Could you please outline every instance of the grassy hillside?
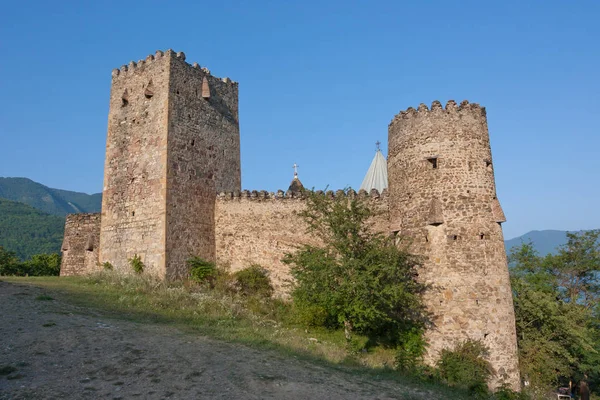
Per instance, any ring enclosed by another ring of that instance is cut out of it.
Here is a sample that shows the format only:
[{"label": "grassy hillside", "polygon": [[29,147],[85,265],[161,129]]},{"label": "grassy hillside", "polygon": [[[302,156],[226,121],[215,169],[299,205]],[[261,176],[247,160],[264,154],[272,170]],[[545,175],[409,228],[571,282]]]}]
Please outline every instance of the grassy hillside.
[{"label": "grassy hillside", "polygon": [[39,210],[49,214],[61,216],[71,213],[76,213],[99,212],[101,208],[101,193],[90,195],[82,193],[49,188],[41,184],[26,178],[0,178],[0,198],[6,199],[27,204]]},{"label": "grassy hillside", "polygon": [[0,198],[0,245],[6,249],[14,252],[22,259],[28,258],[32,255],[42,253],[54,253],[59,252],[62,243],[65,221],[64,217],[46,214],[28,205]]}]

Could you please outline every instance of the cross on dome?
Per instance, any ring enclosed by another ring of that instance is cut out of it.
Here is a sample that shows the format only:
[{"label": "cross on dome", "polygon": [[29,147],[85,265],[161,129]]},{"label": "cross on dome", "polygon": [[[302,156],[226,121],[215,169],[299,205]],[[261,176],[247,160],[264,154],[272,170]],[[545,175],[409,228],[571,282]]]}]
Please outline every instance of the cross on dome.
[{"label": "cross on dome", "polygon": [[297,180],[298,174],[297,170],[299,166],[298,166],[295,162],[293,166],[294,170],[294,178],[296,178]]}]

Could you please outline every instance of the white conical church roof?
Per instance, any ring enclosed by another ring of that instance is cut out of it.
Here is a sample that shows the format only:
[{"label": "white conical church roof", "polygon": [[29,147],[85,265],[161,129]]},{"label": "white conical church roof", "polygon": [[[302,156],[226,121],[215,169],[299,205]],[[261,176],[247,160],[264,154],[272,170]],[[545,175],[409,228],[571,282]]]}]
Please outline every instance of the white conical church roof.
[{"label": "white conical church roof", "polygon": [[363,189],[369,192],[373,189],[377,189],[380,193],[388,187],[387,163],[385,158],[379,149],[377,149],[375,156],[360,187],[361,191]]}]

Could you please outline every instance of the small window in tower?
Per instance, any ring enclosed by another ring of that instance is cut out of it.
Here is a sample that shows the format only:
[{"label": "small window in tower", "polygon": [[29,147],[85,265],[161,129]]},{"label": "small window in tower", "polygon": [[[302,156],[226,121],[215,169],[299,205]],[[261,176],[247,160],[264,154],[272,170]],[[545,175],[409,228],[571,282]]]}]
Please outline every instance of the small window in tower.
[{"label": "small window in tower", "polygon": [[436,157],[431,157],[426,159],[431,165],[433,170],[438,168],[438,158]]},{"label": "small window in tower", "polygon": [[479,236],[480,240],[485,240],[486,238],[484,233],[480,233]]},{"label": "small window in tower", "polygon": [[123,94],[121,99],[122,101],[122,107],[124,107],[128,105],[129,104],[128,97],[128,93],[127,89],[126,89]]},{"label": "small window in tower", "polygon": [[192,148],[195,144],[195,139],[192,139],[191,142],[191,143]]},{"label": "small window in tower", "polygon": [[131,215],[134,216],[135,216],[135,211],[132,211]]},{"label": "small window in tower", "polygon": [[485,160],[485,165],[488,171],[492,171],[492,162],[489,160]]}]

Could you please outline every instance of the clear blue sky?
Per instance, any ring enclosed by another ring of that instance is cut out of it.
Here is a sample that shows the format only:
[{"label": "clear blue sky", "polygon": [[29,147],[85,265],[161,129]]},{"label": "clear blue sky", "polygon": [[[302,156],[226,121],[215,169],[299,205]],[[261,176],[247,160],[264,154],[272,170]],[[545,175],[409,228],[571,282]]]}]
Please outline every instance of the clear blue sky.
[{"label": "clear blue sky", "polygon": [[91,193],[101,191],[111,70],[162,48],[186,52],[187,60],[207,67],[217,76],[227,76],[240,82],[240,111],[243,188],[272,191],[287,187],[293,175],[292,163],[300,164],[299,175],[306,187],[325,188],[359,187],[372,159],[377,139],[386,153],[387,125],[397,112],[423,102],[469,99],[487,107],[499,198],[506,212],[505,237],[510,238],[534,229],[577,229],[600,228],[600,135],[598,124],[600,105],[600,2],[596,1],[454,1],[278,1],[176,2],[153,1],[137,2],[26,1],[4,2],[0,16],[0,176],[24,176],[52,187]]}]

